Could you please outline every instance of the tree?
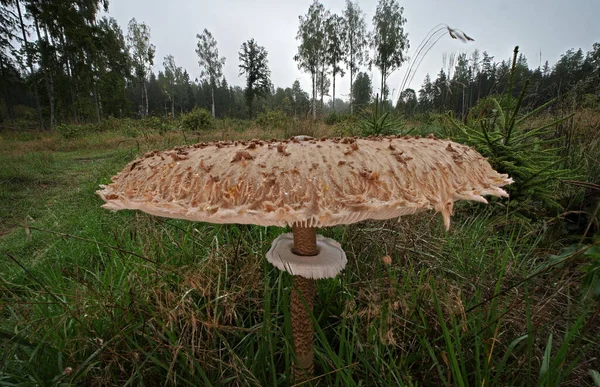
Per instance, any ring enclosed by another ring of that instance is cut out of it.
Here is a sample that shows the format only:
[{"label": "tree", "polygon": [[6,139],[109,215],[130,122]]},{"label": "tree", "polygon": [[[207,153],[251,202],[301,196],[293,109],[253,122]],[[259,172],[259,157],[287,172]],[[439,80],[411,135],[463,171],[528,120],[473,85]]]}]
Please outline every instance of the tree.
[{"label": "tree", "polygon": [[155,46],[150,43],[150,29],[144,22],[138,23],[135,18],[132,18],[128,25],[127,43],[132,56],[135,72],[141,83],[142,87],[142,96],[141,113],[142,117],[148,116],[148,91],[146,85],[146,80],[152,68],[155,54]]},{"label": "tree", "polygon": [[371,78],[364,72],[360,72],[357,76],[354,84],[351,89],[352,89],[352,103],[359,107],[363,107],[368,105],[371,101],[372,95],[372,87]]},{"label": "tree", "polygon": [[403,17],[403,7],[400,7],[397,0],[380,0],[373,18],[374,29],[374,33],[371,40],[371,46],[375,52],[374,64],[381,71],[381,101],[387,100],[386,84],[386,80],[388,76],[401,66],[406,59],[405,52],[409,47],[408,36],[404,31],[404,25],[407,19]]},{"label": "tree", "polygon": [[345,34],[344,50],[346,53],[344,60],[350,73],[350,113],[353,114],[353,107],[354,103],[353,98],[355,94],[353,90],[354,80],[354,74],[360,67],[364,63],[368,61],[368,53],[367,49],[368,43],[368,37],[366,29],[366,25],[363,12],[359,8],[358,3],[354,3],[350,0],[346,0],[346,7],[343,13],[345,21],[344,25],[345,29]]},{"label": "tree", "polygon": [[212,34],[205,28],[202,34],[197,34],[196,36],[198,40],[196,52],[199,58],[199,64],[202,69],[201,77],[208,80],[211,89],[212,107],[212,115],[215,119],[215,101],[214,92],[217,85],[217,81],[222,77],[222,69],[226,59],[225,57],[219,57],[217,43]]},{"label": "tree", "polygon": [[[27,62],[30,72],[32,78],[34,74],[32,55],[32,51],[30,50],[22,14],[19,0],[16,0],[15,2],[18,14],[19,22],[22,34],[22,37],[25,48],[27,58]],[[42,115],[37,85],[34,83],[33,89],[37,113],[40,126],[41,129],[44,129],[44,123]],[[53,123],[51,120],[51,127]],[[11,35],[9,34],[9,40]],[[7,25],[10,26],[10,24]]]},{"label": "tree", "polygon": [[331,69],[333,90],[332,99],[332,110],[335,111],[335,93],[336,75],[339,73],[343,78],[344,74],[343,69],[338,65],[344,58],[343,44],[346,40],[344,23],[344,19],[336,14],[332,14],[326,21],[325,32],[326,30],[326,60]]},{"label": "tree", "polygon": [[331,82],[326,71],[325,67],[325,63],[323,61],[321,71],[317,73],[316,81],[317,87],[317,91],[320,98],[320,102],[321,110],[323,110],[324,106],[323,98],[324,100],[324,95],[328,95],[330,86],[331,86]]},{"label": "tree", "polygon": [[292,101],[294,112],[294,117],[299,112],[303,113],[307,111],[309,106],[309,95],[302,89],[299,80],[294,80],[291,91],[292,97]]},{"label": "tree", "polygon": [[413,116],[416,111],[418,103],[417,98],[416,91],[410,88],[407,88],[400,93],[398,102],[395,108],[404,114],[404,115],[409,116]]},{"label": "tree", "polygon": [[316,112],[317,74],[324,60],[324,55],[326,50],[325,41],[325,22],[327,14],[323,6],[318,0],[314,0],[310,7],[306,16],[299,16],[300,23],[296,39],[300,41],[298,52],[293,59],[298,63],[298,68],[306,70],[311,74],[312,84],[312,107],[313,119],[316,120]]},{"label": "tree", "polygon": [[[12,87],[9,86],[12,76],[15,72],[13,60],[11,56],[16,51],[12,41],[18,41],[17,32],[17,22],[14,13],[9,8],[10,0],[0,0],[0,77],[3,94],[3,98],[6,105],[6,109],[10,120],[14,122],[14,115],[11,98],[9,94]],[[25,33],[23,29],[23,35],[25,38]],[[21,26],[23,26],[22,21],[21,17]],[[33,74],[33,69],[30,70]]]},{"label": "tree", "polygon": [[94,34],[95,44],[98,48],[98,52],[96,58],[96,66],[98,79],[97,84],[98,106],[101,114],[107,114],[113,116],[121,116],[123,112],[127,107],[127,100],[125,96],[126,83],[126,79],[131,77],[131,73],[130,60],[122,30],[114,18],[103,17],[97,25],[97,32]]},{"label": "tree", "polygon": [[454,71],[454,74],[450,83],[449,92],[452,97],[452,101],[451,106],[454,111],[463,117],[466,115],[468,107],[467,105],[468,99],[466,95],[466,91],[471,81],[471,69],[469,65],[469,61],[465,52],[458,55]]},{"label": "tree", "polygon": [[174,120],[175,116],[175,97],[178,87],[178,85],[181,80],[183,76],[183,72],[181,67],[177,67],[175,63],[173,55],[169,55],[164,58],[163,66],[164,66],[165,91],[171,102],[171,116]]},{"label": "tree", "polygon": [[418,102],[419,110],[423,112],[429,111],[433,109],[433,100],[434,96],[433,87],[429,74],[427,74],[425,78],[421,88],[419,91],[419,95]]},{"label": "tree", "polygon": [[433,108],[440,112],[444,111],[446,108],[447,98],[449,90],[448,85],[448,78],[446,74],[442,68],[436,79],[433,84]]},{"label": "tree", "polygon": [[245,92],[246,100],[249,116],[253,117],[253,101],[256,96],[262,96],[269,93],[271,84],[270,81],[270,71],[268,65],[267,52],[265,48],[257,44],[253,38],[247,42],[243,42],[239,56],[240,63],[239,66],[240,71],[238,75],[246,75],[246,87]]}]

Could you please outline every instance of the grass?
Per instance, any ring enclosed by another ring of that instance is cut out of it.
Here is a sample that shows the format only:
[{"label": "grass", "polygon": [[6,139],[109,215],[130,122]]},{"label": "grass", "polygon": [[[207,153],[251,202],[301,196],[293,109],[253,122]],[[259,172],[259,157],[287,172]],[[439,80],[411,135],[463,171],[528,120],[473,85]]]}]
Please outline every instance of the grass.
[{"label": "grass", "polygon": [[[291,280],[263,259],[273,239],[285,229],[235,225],[214,225],[159,218],[131,211],[112,213],[102,209],[95,190],[136,156],[149,150],[167,148],[181,143],[227,137],[282,137],[287,131],[253,129],[242,133],[226,130],[184,138],[181,133],[142,133],[134,137],[118,130],[66,139],[55,133],[3,133],[0,142],[0,269],[0,385],[216,385],[272,386],[288,384],[293,356],[287,312]],[[563,246],[552,230],[514,220],[510,214],[498,215],[501,201],[491,205],[459,204],[450,232],[445,231],[438,216],[429,213],[383,222],[370,222],[319,230],[340,242],[348,255],[348,266],[338,278],[319,281],[313,318],[316,326],[316,377],[310,384],[324,386],[376,385],[381,386],[414,385],[494,386],[517,385],[592,385],[598,377],[599,340],[598,303],[581,297],[581,257],[538,271]],[[309,128],[323,135],[325,128]]]}]

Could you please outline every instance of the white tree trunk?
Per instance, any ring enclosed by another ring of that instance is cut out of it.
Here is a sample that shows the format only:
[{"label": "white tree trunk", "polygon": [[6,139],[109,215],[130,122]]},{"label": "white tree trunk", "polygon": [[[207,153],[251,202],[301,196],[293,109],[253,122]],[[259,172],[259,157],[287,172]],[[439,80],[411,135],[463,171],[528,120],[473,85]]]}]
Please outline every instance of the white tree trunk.
[{"label": "white tree trunk", "polygon": [[211,87],[212,103],[212,114],[213,120],[215,117],[215,105],[214,90],[214,86]]},{"label": "white tree trunk", "polygon": [[147,117],[149,112],[149,105],[147,88],[144,80],[144,85],[145,103],[145,112],[144,116]]},{"label": "white tree trunk", "polygon": [[352,116],[353,112],[353,74],[353,70],[351,66],[350,73],[350,79],[351,83],[350,88],[350,113]]},{"label": "white tree trunk", "polygon": [[144,93],[145,87],[145,80],[142,76],[142,90],[141,101],[141,105],[140,114],[143,119],[145,115],[145,107],[144,103],[145,97],[145,91]]},{"label": "white tree trunk", "polygon": [[333,90],[332,95],[333,93],[332,102],[332,110],[334,114],[335,112],[335,83],[336,79],[335,74],[335,70],[333,73]]},{"label": "white tree trunk", "polygon": [[312,77],[312,106],[313,120],[316,120],[316,78],[315,73],[313,70]]}]

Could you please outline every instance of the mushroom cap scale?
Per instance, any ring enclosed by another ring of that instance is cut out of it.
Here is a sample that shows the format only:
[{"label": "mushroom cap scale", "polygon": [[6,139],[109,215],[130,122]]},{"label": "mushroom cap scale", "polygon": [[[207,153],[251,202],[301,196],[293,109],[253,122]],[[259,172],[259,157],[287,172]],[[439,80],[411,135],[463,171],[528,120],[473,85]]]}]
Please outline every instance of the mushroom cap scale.
[{"label": "mushroom cap scale", "polygon": [[214,223],[229,223],[283,226],[296,224],[305,227],[321,227],[353,223],[368,219],[388,219],[432,209],[442,213],[445,225],[449,227],[453,204],[456,200],[472,200],[485,202],[484,195],[507,197],[507,193],[499,187],[512,183],[512,179],[493,170],[488,161],[472,148],[454,142],[434,138],[394,137],[316,139],[305,137],[279,141],[220,142],[204,143],[160,152],[154,151],[130,163],[106,185],[97,192],[106,203],[102,207],[113,210],[135,209],[159,216]]}]

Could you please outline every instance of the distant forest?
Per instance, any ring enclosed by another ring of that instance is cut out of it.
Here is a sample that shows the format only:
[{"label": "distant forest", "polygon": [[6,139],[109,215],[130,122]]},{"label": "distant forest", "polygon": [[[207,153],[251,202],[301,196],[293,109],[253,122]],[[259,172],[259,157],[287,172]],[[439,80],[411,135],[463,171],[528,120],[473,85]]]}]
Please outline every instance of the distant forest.
[{"label": "distant forest", "polygon": [[[299,16],[297,67],[312,74],[312,90],[304,91],[297,80],[277,87],[270,82],[267,51],[252,39],[240,43],[239,69],[246,77],[246,87],[232,86],[221,73],[226,59],[219,57],[216,38],[206,31],[198,35],[197,55],[203,76],[192,80],[188,71],[178,66],[174,57],[156,58],[150,27],[132,18],[125,32],[113,18],[99,16],[102,10],[108,11],[108,2],[96,0],[0,0],[0,120],[4,126],[27,121],[50,127],[62,122],[96,122],[108,117],[177,116],[199,106],[213,112],[216,117],[247,118],[267,110],[280,110],[289,115],[304,118],[312,114],[345,113],[367,106],[374,101],[372,81],[365,70],[372,65],[385,75],[382,83],[386,105],[407,116],[427,112],[453,112],[457,115],[464,115],[483,98],[506,92],[512,59],[509,52],[502,61],[476,49],[472,54],[447,55],[438,74],[426,77],[419,90],[405,89],[396,101],[391,101],[384,79],[407,60],[408,39],[402,27],[406,21],[396,0],[381,0],[373,21],[373,32],[367,33],[363,14],[356,3],[349,1],[342,15],[331,14],[317,0],[311,5],[306,16]],[[528,106],[538,106],[552,98],[570,96],[575,104],[596,104],[600,96],[600,43],[595,43],[591,51],[569,49],[554,65],[547,62],[538,67],[531,67],[524,55],[519,55],[516,63],[513,94],[518,95],[525,83],[529,81],[525,102]],[[346,72],[352,72],[350,102],[335,97],[324,103],[324,96],[335,94],[335,79]],[[382,42],[391,40],[386,26],[395,26],[394,47],[386,52]],[[348,59],[348,44],[361,50]],[[374,48],[375,58],[368,58],[366,47]],[[151,71],[159,61],[165,70]],[[447,27],[450,36],[457,32]]]}]

